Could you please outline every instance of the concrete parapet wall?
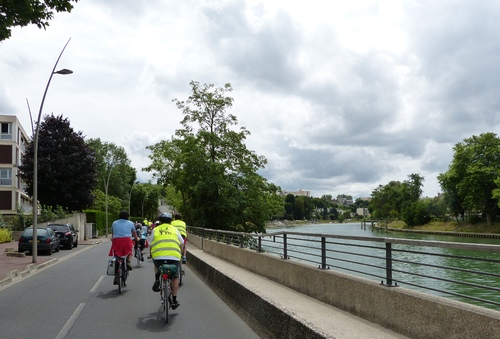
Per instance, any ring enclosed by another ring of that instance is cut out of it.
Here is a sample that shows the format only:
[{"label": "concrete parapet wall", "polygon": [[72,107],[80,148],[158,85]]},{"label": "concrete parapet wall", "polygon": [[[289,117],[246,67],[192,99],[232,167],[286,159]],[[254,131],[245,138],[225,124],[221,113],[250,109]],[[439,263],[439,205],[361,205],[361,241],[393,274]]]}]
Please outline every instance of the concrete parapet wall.
[{"label": "concrete parapet wall", "polygon": [[277,257],[198,237],[190,234],[189,241],[205,252],[316,299],[407,336],[414,338],[500,338],[500,312],[414,291],[400,287],[388,287],[369,280],[329,270],[323,270],[298,262],[281,259]]},{"label": "concrete parapet wall", "polygon": [[300,339],[307,338],[311,339],[316,338],[323,338],[327,337],[323,335],[294,318],[272,303],[215,268],[195,255],[189,255],[189,266],[195,269],[213,289],[218,295],[222,299],[262,338],[295,338]]}]

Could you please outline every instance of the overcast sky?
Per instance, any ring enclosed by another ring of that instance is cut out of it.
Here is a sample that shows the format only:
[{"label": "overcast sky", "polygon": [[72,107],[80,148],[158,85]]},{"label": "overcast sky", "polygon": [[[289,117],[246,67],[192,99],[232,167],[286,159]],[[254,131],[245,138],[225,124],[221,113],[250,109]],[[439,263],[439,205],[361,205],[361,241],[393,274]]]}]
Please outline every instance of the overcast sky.
[{"label": "overcast sky", "polygon": [[11,38],[0,44],[0,114],[16,115],[31,136],[31,127],[26,98],[35,118],[51,71],[65,43],[71,38],[57,68],[70,68],[75,74],[53,77],[44,105],[44,114],[62,115],[70,120],[72,127],[86,136],[117,144],[125,148],[142,182],[149,180],[151,175],[140,170],[149,164],[147,146],[169,138],[180,125],[182,114],[174,105],[173,99],[185,100],[190,94],[189,82],[193,80],[221,87],[231,82],[234,102],[231,112],[251,133],[247,140],[247,147],[268,159],[268,165],[259,173],[285,190],[309,190],[313,196],[347,194],[357,197],[368,197],[377,186],[395,180],[404,182],[412,172],[424,177],[424,196],[435,197],[440,190],[436,177],[447,170],[453,155],[453,146],[465,138],[499,130],[500,80],[500,2],[492,0],[338,1],[322,0],[244,1],[80,0],[71,13],[57,13],[46,31],[35,26],[14,29]]}]

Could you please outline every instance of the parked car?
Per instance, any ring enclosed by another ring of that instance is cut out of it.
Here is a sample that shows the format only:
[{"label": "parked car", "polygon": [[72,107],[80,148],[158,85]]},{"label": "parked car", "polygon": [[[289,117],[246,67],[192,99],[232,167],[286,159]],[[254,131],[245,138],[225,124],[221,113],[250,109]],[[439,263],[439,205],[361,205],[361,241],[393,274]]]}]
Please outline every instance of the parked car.
[{"label": "parked car", "polygon": [[[38,228],[37,226],[37,250],[41,252],[43,251],[50,255],[54,252],[52,251],[59,252],[60,241],[53,230],[49,228],[42,227]],[[33,240],[33,227],[29,227],[24,230],[19,239],[18,246],[18,252],[22,253],[26,251],[32,252]]]},{"label": "parked car", "polygon": [[60,245],[65,247],[70,250],[74,247],[78,247],[78,232],[73,225],[69,224],[50,224],[46,227],[53,229],[56,235],[60,240]]}]

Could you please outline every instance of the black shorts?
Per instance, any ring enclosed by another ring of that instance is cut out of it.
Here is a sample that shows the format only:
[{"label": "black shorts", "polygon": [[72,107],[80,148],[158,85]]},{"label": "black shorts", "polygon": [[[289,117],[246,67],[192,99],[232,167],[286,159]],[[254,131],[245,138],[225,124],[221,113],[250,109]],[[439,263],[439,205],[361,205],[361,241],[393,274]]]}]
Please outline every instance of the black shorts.
[{"label": "black shorts", "polygon": [[180,261],[178,260],[159,259],[157,260],[153,260],[153,262],[156,268],[164,264],[170,264],[174,265],[174,263],[177,267],[177,271],[174,275],[174,278],[177,278],[180,267],[179,265]]},{"label": "black shorts", "polygon": [[146,239],[140,239],[140,241],[139,242],[135,241],[134,240],[135,245],[134,248],[137,248],[138,244],[139,244],[141,250],[144,250],[146,241]]}]

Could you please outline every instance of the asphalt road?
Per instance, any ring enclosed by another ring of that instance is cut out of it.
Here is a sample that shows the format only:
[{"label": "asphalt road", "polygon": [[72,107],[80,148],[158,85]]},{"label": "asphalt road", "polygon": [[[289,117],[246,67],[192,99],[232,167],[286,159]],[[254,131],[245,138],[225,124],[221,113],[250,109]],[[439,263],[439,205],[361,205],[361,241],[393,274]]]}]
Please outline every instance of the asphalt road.
[{"label": "asphalt road", "polygon": [[170,310],[169,324],[165,324],[163,319],[159,294],[151,291],[153,280],[153,265],[151,261],[145,261],[140,268],[135,267],[130,273],[127,285],[123,293],[119,295],[117,286],[112,284],[113,277],[106,275],[106,268],[110,243],[105,242],[71,254],[63,260],[0,290],[0,337],[5,338],[154,338],[259,338],[254,332],[189,269],[189,264],[184,266],[186,275],[178,296],[181,306],[175,311]]}]

